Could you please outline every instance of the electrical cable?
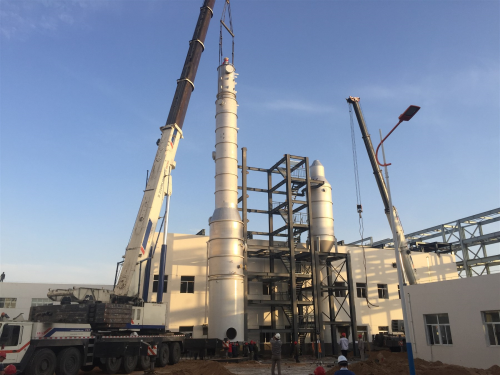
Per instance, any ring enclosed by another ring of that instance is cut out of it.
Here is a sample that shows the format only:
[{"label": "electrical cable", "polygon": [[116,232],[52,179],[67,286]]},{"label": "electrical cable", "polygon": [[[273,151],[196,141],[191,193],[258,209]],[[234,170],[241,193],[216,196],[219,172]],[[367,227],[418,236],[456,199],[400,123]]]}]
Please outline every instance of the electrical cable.
[{"label": "electrical cable", "polygon": [[365,277],[365,283],[366,287],[365,292],[365,299],[369,308],[374,307],[379,307],[369,301],[367,291],[368,281],[366,263],[366,257],[364,245],[364,224],[362,214],[363,210],[362,209],[361,193],[360,188],[358,167],[356,145],[355,136],[353,115],[352,110],[352,104],[349,103],[350,124],[351,132],[351,139],[354,169],[355,185],[357,205],[357,211],[359,215],[359,231],[361,242],[362,251],[363,257],[363,262]]}]

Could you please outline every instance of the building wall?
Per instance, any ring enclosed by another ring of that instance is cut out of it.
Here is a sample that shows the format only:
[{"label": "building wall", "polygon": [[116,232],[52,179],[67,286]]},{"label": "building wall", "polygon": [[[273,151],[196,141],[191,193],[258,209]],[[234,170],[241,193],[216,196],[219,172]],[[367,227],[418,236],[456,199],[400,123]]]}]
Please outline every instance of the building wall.
[{"label": "building wall", "polygon": [[[351,256],[354,292],[356,296],[356,283],[366,283],[365,274],[368,278],[367,289],[368,301],[374,305],[369,306],[365,298],[355,297],[357,326],[367,327],[367,337],[371,342],[371,336],[380,332],[379,327],[389,326],[389,330],[391,334],[391,320],[403,320],[398,290],[398,282],[397,269],[392,266],[396,262],[394,249],[364,248],[366,263],[366,273],[363,260],[363,249],[360,247],[338,246],[338,253],[350,252]],[[420,283],[457,279],[458,277],[455,260],[452,254],[438,256],[433,253],[412,253],[412,257]],[[388,284],[389,299],[379,298],[377,284]],[[349,321],[348,315],[341,308],[337,321]],[[341,274],[343,278],[347,280],[347,275],[344,270]],[[339,309],[339,303],[335,303],[337,312]],[[340,338],[337,331],[337,343]],[[325,324],[324,329],[330,329]]]},{"label": "building wall", "polygon": [[[206,311],[206,272],[207,236],[176,234],[168,234],[168,242],[166,274],[168,278],[168,287],[163,299],[167,305],[168,316],[167,327],[176,332],[181,326],[194,327],[193,337],[203,337],[203,327]],[[368,307],[365,298],[356,298],[357,325],[367,327],[369,339],[379,331],[379,327],[391,325],[391,320],[403,320],[398,293],[397,271],[392,265],[395,261],[394,249],[385,249],[365,248],[368,282],[368,300],[376,306]],[[458,278],[453,254],[438,256],[432,253],[413,254],[413,259],[421,282],[432,282]],[[254,329],[271,325],[271,308],[267,306],[248,305],[248,329]],[[359,247],[338,246],[338,252],[351,252],[354,283],[365,283],[365,273],[363,263],[363,249]],[[255,279],[249,279],[248,298],[258,300],[270,299],[270,296],[263,295],[263,284]],[[269,259],[249,259],[248,271],[269,272]],[[180,293],[181,276],[195,276],[195,284],[194,293]],[[277,307],[277,328],[283,328],[289,324],[281,309]],[[389,299],[380,299],[378,295],[377,284],[388,284]],[[156,252],[152,268],[150,287],[152,292],[154,274],[158,274],[159,252]],[[275,262],[275,272],[288,272],[282,263],[278,258]],[[287,292],[287,283],[276,283],[278,292]],[[342,309],[337,317],[338,321],[349,321],[348,317]],[[249,334],[249,339],[260,340],[258,332]],[[156,294],[150,293],[152,301],[156,301]],[[347,279],[345,272],[341,272],[342,276]],[[329,331],[330,327],[325,325],[324,329]],[[163,240],[160,234],[159,244]],[[335,341],[339,339],[337,331]],[[327,308],[326,301],[322,305]],[[331,342],[328,334],[327,339]]]},{"label": "building wall", "polygon": [[[413,322],[414,342],[414,356],[430,361],[440,361],[446,363],[477,368],[488,368],[494,365],[500,365],[500,345],[493,346],[489,343],[482,315],[483,311],[500,311],[500,274],[492,274],[462,279],[419,285],[407,286],[406,291],[408,297],[408,309],[410,318]],[[428,343],[424,317],[427,314],[442,314],[443,312],[448,314],[453,345],[432,345]]]},{"label": "building wall", "polygon": [[69,289],[75,287],[87,287],[96,288],[113,289],[112,285],[70,284],[49,284],[27,283],[18,283],[0,282],[0,298],[17,298],[16,304],[16,308],[10,308],[0,307],[0,311],[4,312],[12,318],[13,318],[20,314],[24,314],[24,319],[28,319],[29,315],[29,311],[34,299],[47,299],[47,292],[51,289]]}]

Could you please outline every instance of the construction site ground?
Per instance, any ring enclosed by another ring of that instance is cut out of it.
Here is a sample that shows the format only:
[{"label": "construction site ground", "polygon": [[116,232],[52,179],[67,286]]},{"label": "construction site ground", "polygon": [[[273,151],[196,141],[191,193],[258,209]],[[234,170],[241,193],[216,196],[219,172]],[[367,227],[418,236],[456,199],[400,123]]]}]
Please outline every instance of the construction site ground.
[{"label": "construction site ground", "polygon": [[[178,364],[155,369],[157,374],[174,375],[230,375],[271,374],[271,359],[266,359],[259,361],[246,361],[238,363],[226,363],[207,360],[197,360],[183,359]],[[357,375],[387,375],[409,374],[408,363],[406,353],[392,353],[387,351],[371,352],[368,359],[364,361],[354,360],[350,362],[349,369]],[[429,362],[419,359],[415,359],[416,375],[500,375],[500,366],[495,365],[487,369],[477,369],[445,364],[439,362]],[[308,375],[313,373],[318,364],[317,360],[311,357],[302,356],[301,363],[297,363],[291,358],[282,358],[281,371],[282,375]],[[327,375],[333,375],[339,368],[334,357],[327,357],[322,359],[322,363]],[[92,373],[104,374],[99,368],[95,368]],[[143,375],[138,370],[134,375]],[[82,371],[79,375],[85,375]]]}]

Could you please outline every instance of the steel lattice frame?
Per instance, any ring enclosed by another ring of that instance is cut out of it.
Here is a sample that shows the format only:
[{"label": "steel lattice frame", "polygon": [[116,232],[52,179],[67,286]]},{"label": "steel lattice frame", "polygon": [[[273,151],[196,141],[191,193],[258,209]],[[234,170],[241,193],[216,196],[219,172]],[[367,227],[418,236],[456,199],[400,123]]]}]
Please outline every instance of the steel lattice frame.
[{"label": "steel lattice frame", "polygon": [[[500,215],[500,208],[496,208],[488,211],[411,233],[405,235],[410,247],[418,247],[419,244],[426,243],[430,240],[438,241],[449,244],[456,257],[458,274],[461,278],[468,277],[477,276],[494,272],[500,272],[500,252],[493,250],[492,245],[500,243],[500,233],[499,229]],[[386,239],[372,243],[374,247],[394,247],[393,239]],[[490,249],[496,253],[492,255]]]}]

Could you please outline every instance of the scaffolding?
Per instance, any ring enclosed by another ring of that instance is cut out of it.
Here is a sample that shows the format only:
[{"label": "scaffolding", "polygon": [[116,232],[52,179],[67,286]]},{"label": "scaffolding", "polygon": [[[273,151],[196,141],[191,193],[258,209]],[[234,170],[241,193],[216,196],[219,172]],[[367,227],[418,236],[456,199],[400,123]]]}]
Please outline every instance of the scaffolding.
[{"label": "scaffolding", "polygon": [[[259,168],[247,166],[246,148],[242,148],[242,186],[238,186],[242,193],[240,199],[246,252],[245,253],[245,337],[248,337],[248,328],[247,313],[249,305],[268,306],[271,311],[271,328],[261,327],[257,330],[262,334],[284,333],[288,335],[290,342],[298,341],[304,351],[305,337],[310,336],[311,343],[322,343],[323,353],[330,354],[337,353],[335,346],[336,338],[335,326],[348,326],[352,331],[353,345],[357,332],[350,255],[343,253],[321,253],[318,248],[309,244],[319,244],[319,241],[311,241],[311,190],[323,186],[323,181],[311,179],[308,158],[286,154],[270,168]],[[249,278],[263,283],[268,286],[270,299],[248,299],[248,282]],[[250,231],[247,227],[249,212],[267,215],[267,231]],[[267,194],[267,209],[247,208],[248,191]],[[251,171],[265,173],[267,177],[267,188],[247,187],[247,174]],[[249,258],[259,258],[269,260],[269,272],[249,271],[246,266]],[[333,346],[324,345],[325,326],[330,328]],[[285,328],[277,328],[276,319],[278,310],[282,312]],[[341,310],[347,313],[350,321],[340,321],[336,318]],[[278,290],[276,283],[287,284],[286,290]],[[328,309],[321,308],[327,298]],[[348,278],[341,277],[344,270]]]}]

